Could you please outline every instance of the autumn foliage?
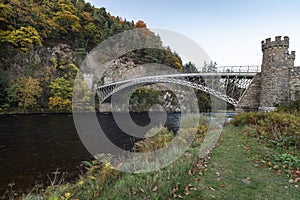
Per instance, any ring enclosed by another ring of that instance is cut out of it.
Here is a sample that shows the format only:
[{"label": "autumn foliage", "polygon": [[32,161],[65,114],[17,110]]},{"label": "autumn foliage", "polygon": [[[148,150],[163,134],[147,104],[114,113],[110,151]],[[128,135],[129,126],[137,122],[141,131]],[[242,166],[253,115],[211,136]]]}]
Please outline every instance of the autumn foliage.
[{"label": "autumn foliage", "polygon": [[146,28],[147,26],[145,22],[141,20],[139,20],[135,23],[135,27],[138,28]]}]

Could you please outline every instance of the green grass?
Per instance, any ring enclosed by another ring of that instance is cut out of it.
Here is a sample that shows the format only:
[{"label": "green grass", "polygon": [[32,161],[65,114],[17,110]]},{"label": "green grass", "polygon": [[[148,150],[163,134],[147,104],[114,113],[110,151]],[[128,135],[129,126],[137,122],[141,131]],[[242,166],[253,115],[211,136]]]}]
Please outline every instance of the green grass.
[{"label": "green grass", "polygon": [[[219,145],[212,153],[209,161],[207,170],[203,175],[197,186],[201,193],[200,198],[205,199],[277,199],[279,200],[284,199],[300,199],[300,191],[293,185],[289,183],[289,177],[285,174],[276,174],[274,170],[271,170],[263,165],[264,161],[256,163],[252,161],[260,158],[263,159],[265,151],[269,154],[276,151],[269,148],[265,143],[261,143],[253,138],[248,138],[241,134],[243,132],[242,128],[230,126],[225,127],[223,138],[219,140]],[[192,192],[191,199],[198,196]]]},{"label": "green grass", "polygon": [[108,168],[103,168],[99,171],[97,167],[75,184],[68,184],[50,188],[41,196],[35,195],[24,197],[26,199],[41,199],[42,196],[46,199],[129,199],[202,199],[275,199],[300,199],[300,190],[292,184],[288,182],[290,178],[287,173],[278,173],[267,165],[268,161],[267,159],[270,155],[278,153],[276,149],[269,146],[269,144],[256,138],[247,137],[245,133],[245,128],[228,125],[224,128],[223,135],[219,140],[219,144],[205,161],[198,158],[199,149],[199,145],[193,144],[182,157],[171,165],[161,170],[155,172],[135,174],[123,173],[119,173]]}]

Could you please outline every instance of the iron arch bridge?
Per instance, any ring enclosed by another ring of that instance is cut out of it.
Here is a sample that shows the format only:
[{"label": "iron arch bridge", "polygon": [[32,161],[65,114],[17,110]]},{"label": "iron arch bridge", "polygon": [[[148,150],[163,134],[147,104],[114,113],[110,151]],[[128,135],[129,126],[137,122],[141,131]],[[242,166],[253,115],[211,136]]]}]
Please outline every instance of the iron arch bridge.
[{"label": "iron arch bridge", "polygon": [[241,66],[237,67],[218,67],[217,71],[211,72],[192,73],[178,74],[154,75],[130,79],[111,83],[98,86],[97,91],[98,96],[101,103],[108,101],[113,94],[134,86],[141,85],[141,86],[146,85],[157,83],[172,83],[193,88],[210,94],[231,104],[236,107],[238,105],[239,101],[243,94],[250,85],[254,77],[260,70],[260,66]]}]

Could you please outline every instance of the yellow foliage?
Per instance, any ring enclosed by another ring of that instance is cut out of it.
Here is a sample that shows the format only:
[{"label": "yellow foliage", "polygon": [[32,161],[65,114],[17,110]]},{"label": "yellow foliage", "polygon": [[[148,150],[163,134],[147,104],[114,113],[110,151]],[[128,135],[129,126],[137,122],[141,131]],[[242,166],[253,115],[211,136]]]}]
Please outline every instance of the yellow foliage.
[{"label": "yellow foliage", "polygon": [[93,18],[91,14],[92,13],[84,12],[80,15],[83,17],[84,21],[89,22],[93,22]]},{"label": "yellow foliage", "polygon": [[29,26],[23,27],[25,26],[22,26],[18,29],[14,30],[0,31],[0,35],[1,37],[0,42],[6,42],[18,47],[24,51],[28,50],[30,48],[34,46],[32,45],[37,45],[41,46],[42,44],[42,39],[37,31],[34,27]]},{"label": "yellow foliage", "polygon": [[39,80],[35,79],[31,77],[27,77],[29,78],[19,78],[18,83],[20,87],[18,92],[19,92],[18,98],[19,106],[20,107],[24,110],[30,107],[32,107],[36,106],[38,102],[38,98],[42,95],[42,89],[40,85]]},{"label": "yellow foliage", "polygon": [[65,198],[68,199],[71,197],[71,193],[67,192],[66,194],[65,192]]},{"label": "yellow foliage", "polygon": [[50,97],[49,100],[49,108],[53,110],[56,110],[56,112],[71,111],[71,108],[72,104],[71,100],[67,99],[63,99],[60,97]]}]

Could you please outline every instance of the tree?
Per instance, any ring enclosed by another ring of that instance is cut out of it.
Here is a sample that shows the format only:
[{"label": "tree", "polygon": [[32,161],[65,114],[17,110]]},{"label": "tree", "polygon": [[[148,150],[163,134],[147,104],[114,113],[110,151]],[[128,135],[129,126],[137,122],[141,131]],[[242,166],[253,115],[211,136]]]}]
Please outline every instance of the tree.
[{"label": "tree", "polygon": [[12,18],[13,18],[12,14],[13,12],[12,8],[10,4],[5,4],[1,2],[0,3],[0,29],[2,30],[6,30],[8,25],[11,24],[12,24],[13,20]]},{"label": "tree", "polygon": [[145,22],[141,20],[139,20],[135,23],[135,27],[138,28],[146,28],[147,26]]},{"label": "tree", "polygon": [[13,108],[17,108],[18,104],[18,93],[19,85],[17,84],[9,84],[8,87],[4,88],[6,89],[4,90],[7,96],[6,97],[6,102],[3,106],[5,110],[12,110]]},{"label": "tree", "polygon": [[28,26],[27,27],[21,26],[20,29],[9,31],[11,30],[3,31],[0,30],[0,43],[8,43],[16,47],[20,48],[20,50],[24,51],[28,51],[27,50],[35,45],[37,45],[41,46],[42,44],[42,39],[37,31],[34,27]]},{"label": "tree", "polygon": [[1,77],[0,78],[0,91],[4,91],[0,93],[0,109],[3,108],[7,101],[6,97],[7,95],[6,91],[5,90],[8,86],[7,80],[6,80]]},{"label": "tree", "polygon": [[42,89],[38,80],[31,77],[27,77],[29,78],[19,78],[18,83],[20,86],[18,90],[18,106],[24,111],[28,109],[35,109],[37,104],[38,104],[38,98],[40,98],[42,94]]},{"label": "tree", "polygon": [[95,106],[94,106],[92,101],[94,96],[93,95],[94,93],[89,89],[87,84],[85,81],[81,81],[77,80],[74,85],[73,92],[73,96],[76,97],[72,100],[76,99],[76,102],[73,102],[75,106],[74,105],[73,110],[75,110],[78,112],[86,112],[95,110]]},{"label": "tree", "polygon": [[91,22],[84,26],[83,27],[83,35],[85,39],[85,48],[87,53],[88,49],[89,43],[95,44],[96,45],[100,43],[101,41],[101,31],[97,29],[97,28],[94,23]]},{"label": "tree", "polygon": [[50,87],[51,89],[52,97],[49,98],[49,108],[57,112],[69,112],[71,111],[72,101],[71,102],[72,96],[72,87],[70,81],[66,79],[63,77],[58,77],[52,82]]},{"label": "tree", "polygon": [[217,72],[217,63],[212,61],[208,64],[207,64],[205,60],[204,65],[204,66],[202,70],[204,72]]},{"label": "tree", "polygon": [[69,1],[71,0],[58,0],[58,1],[55,8],[54,6],[54,9],[57,9],[54,15],[53,20],[57,25],[57,28],[62,31],[62,33],[66,34],[69,32],[78,32],[80,29],[81,28],[80,19],[77,12],[79,11],[75,8],[75,6]]},{"label": "tree", "polygon": [[188,63],[186,63],[183,67],[183,73],[198,73],[198,71],[194,64],[190,62]]}]

